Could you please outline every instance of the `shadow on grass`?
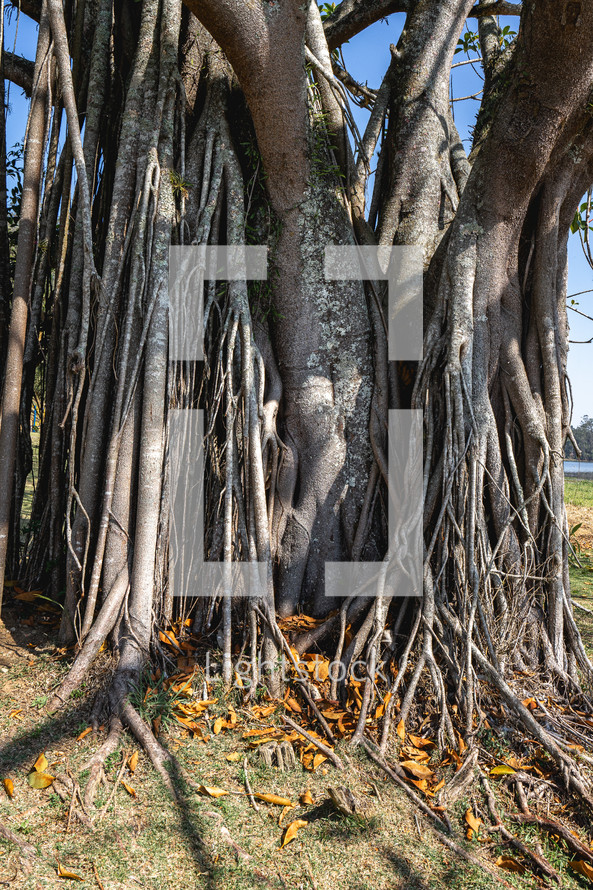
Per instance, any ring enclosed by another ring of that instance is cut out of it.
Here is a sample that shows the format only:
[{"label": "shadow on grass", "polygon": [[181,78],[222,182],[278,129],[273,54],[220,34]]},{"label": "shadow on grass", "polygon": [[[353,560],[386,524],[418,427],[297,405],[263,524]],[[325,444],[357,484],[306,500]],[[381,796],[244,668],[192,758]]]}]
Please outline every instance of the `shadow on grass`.
[{"label": "shadow on grass", "polygon": [[[438,876],[438,886],[446,887],[450,890],[488,890],[493,887],[493,879],[490,874],[462,861],[450,862],[454,854],[443,851]],[[434,890],[434,885],[430,872],[421,874],[417,869],[413,868],[404,856],[389,848],[383,847],[378,850],[402,879],[402,887],[406,890]],[[435,851],[434,846],[437,842],[431,838],[426,844],[427,852],[434,858]],[[351,890],[358,890],[355,884]]]}]

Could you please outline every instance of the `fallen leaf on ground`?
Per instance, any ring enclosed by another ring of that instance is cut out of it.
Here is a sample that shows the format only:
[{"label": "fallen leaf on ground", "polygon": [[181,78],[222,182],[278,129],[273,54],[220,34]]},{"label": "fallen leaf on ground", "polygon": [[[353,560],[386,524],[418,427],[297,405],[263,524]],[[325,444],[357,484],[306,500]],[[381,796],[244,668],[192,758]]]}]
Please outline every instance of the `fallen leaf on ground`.
[{"label": "fallen leaf on ground", "polygon": [[221,797],[230,794],[227,790],[215,787],[208,787],[203,785],[199,785],[198,790],[202,793],[208,796],[215,798]]},{"label": "fallen leaf on ground", "polygon": [[13,709],[8,713],[8,718],[14,718],[23,719],[23,717],[19,716],[22,712],[23,709]]},{"label": "fallen leaf on ground", "polygon": [[41,753],[38,757],[34,765],[33,769],[38,772],[41,773],[45,772],[49,764],[47,759],[44,753]]},{"label": "fallen leaf on ground", "polygon": [[405,740],[405,725],[403,720],[400,720],[397,726],[396,731],[397,734],[399,738],[403,741]]},{"label": "fallen leaf on ground", "polygon": [[285,817],[294,807],[292,805],[288,805],[284,807],[283,808],[279,816],[278,823],[279,827],[283,827],[283,821]]},{"label": "fallen leaf on ground", "polygon": [[28,777],[28,782],[31,787],[38,790],[48,788],[53,782],[55,778],[47,773],[32,771]]},{"label": "fallen leaf on ground", "polygon": [[522,703],[526,708],[530,710],[534,710],[538,708],[538,703],[535,698],[530,697],[522,701]]},{"label": "fallen leaf on ground", "polygon": [[402,749],[402,754],[408,758],[413,760],[417,762],[426,762],[430,759],[430,755],[425,751],[409,746],[404,746]]},{"label": "fallen leaf on ground", "polygon": [[277,727],[272,726],[270,727],[265,727],[258,729],[249,730],[242,734],[242,738],[249,738],[266,734],[273,733],[277,731]]},{"label": "fallen leaf on ground", "polygon": [[415,735],[409,734],[408,738],[411,744],[416,748],[432,747],[432,748],[436,747],[435,742],[429,739],[423,738]]},{"label": "fallen leaf on ground", "polygon": [[131,756],[128,761],[128,767],[131,773],[134,773],[138,763],[139,757],[139,752],[135,751]]},{"label": "fallen leaf on ground", "polygon": [[83,878],[77,874],[66,869],[58,862],[57,870],[57,874],[60,878],[73,880],[78,881],[83,881]]},{"label": "fallen leaf on ground", "polygon": [[327,757],[321,753],[319,753],[314,756],[313,761],[313,770],[317,769],[321,764],[327,760]]},{"label": "fallen leaf on ground", "polygon": [[84,730],[80,733],[76,740],[76,741],[80,741],[84,739],[87,735],[93,731],[93,727],[89,726]]},{"label": "fallen leaf on ground", "polygon": [[311,791],[308,789],[300,795],[299,800],[302,806],[309,805],[313,805],[314,801],[312,797]]},{"label": "fallen leaf on ground", "polygon": [[507,764],[501,764],[494,767],[490,770],[490,775],[510,775],[515,773],[515,770]]},{"label": "fallen leaf on ground", "polygon": [[501,868],[508,871],[520,874],[524,874],[527,868],[513,858],[505,855],[500,855],[496,861],[495,864]]},{"label": "fallen leaf on ground", "polygon": [[582,860],[576,860],[569,863],[569,867],[573,870],[587,878],[591,881],[593,881],[593,866],[586,862]]},{"label": "fallen leaf on ground", "polygon": [[302,709],[298,701],[292,697],[288,697],[285,702],[285,706],[287,707],[292,711],[296,713],[302,713]]},{"label": "fallen leaf on ground", "polygon": [[374,719],[379,719],[383,717],[385,713],[387,707],[391,698],[391,692],[387,692],[387,693],[384,699],[378,706],[375,711]]},{"label": "fallen leaf on ground", "polygon": [[408,781],[420,790],[427,793],[428,788],[427,779],[417,779],[419,780],[412,779],[408,779]]},{"label": "fallen leaf on ground", "polygon": [[468,826],[469,826],[466,835],[469,840],[471,840],[475,831],[475,835],[479,835],[479,829],[483,822],[481,818],[475,816],[471,808],[467,808],[465,815],[465,820]]},{"label": "fallen leaf on ground", "polygon": [[122,781],[122,785],[129,795],[135,798],[137,796],[134,788],[126,782]]},{"label": "fallen leaf on ground", "polygon": [[224,727],[226,727],[226,720],[222,717],[218,717],[215,721],[213,727],[213,732],[215,735],[219,734]]},{"label": "fallen leaf on ground", "polygon": [[400,765],[417,778],[424,779],[431,777],[433,774],[432,770],[424,764],[419,763],[409,760],[411,761],[403,761]]},{"label": "fallen leaf on ground", "polygon": [[283,806],[295,806],[292,802],[286,798],[274,794],[260,793],[254,793],[254,797],[265,802],[276,805]]},{"label": "fallen leaf on ground", "polygon": [[232,752],[226,755],[226,760],[230,762],[236,762],[240,760],[241,756],[241,754],[237,752]]},{"label": "fallen leaf on ground", "polygon": [[6,778],[3,782],[4,788],[9,798],[13,800],[14,794],[14,786],[12,780]]},{"label": "fallen leaf on ground", "polygon": [[282,842],[281,847],[285,846],[295,838],[299,829],[306,826],[309,823],[305,820],[299,819],[292,822],[287,828]]}]

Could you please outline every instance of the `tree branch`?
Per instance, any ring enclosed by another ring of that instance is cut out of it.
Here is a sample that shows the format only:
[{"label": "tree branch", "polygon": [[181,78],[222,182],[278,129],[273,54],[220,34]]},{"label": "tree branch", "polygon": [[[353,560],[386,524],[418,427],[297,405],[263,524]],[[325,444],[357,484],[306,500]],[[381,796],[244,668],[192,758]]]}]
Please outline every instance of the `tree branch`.
[{"label": "tree branch", "polygon": [[308,125],[306,106],[306,81],[304,67],[304,35],[307,15],[296,0],[285,3],[281,15],[276,7],[257,0],[248,4],[231,0],[184,0],[185,4],[206,28],[223,50],[240,82],[252,115],[259,148],[268,178],[267,184],[273,208],[279,213],[300,203],[307,185]]},{"label": "tree branch", "polygon": [[[324,26],[329,48],[334,49],[379,20],[397,12],[408,12],[411,5],[409,0],[344,0],[334,13],[325,21]],[[479,17],[483,15],[520,15],[523,7],[519,4],[499,0],[494,5],[479,4],[474,7],[470,13],[470,17]]]},{"label": "tree branch", "polygon": [[10,0],[11,5],[16,9],[25,14],[36,22],[40,22],[41,10],[41,0]]},{"label": "tree branch", "polygon": [[4,75],[5,79],[10,81],[23,89],[27,97],[31,96],[32,92],[34,69],[34,62],[10,52],[4,52]]}]

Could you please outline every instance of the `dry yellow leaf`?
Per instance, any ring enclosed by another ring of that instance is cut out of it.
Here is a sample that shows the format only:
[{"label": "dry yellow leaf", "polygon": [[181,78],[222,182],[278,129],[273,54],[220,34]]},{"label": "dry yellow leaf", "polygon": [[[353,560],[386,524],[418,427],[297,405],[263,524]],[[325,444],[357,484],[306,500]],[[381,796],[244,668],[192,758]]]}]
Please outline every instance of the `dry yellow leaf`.
[{"label": "dry yellow leaf", "polygon": [[538,701],[534,698],[527,698],[521,702],[526,708],[532,711],[538,708]]},{"label": "dry yellow leaf", "polygon": [[47,759],[44,753],[41,753],[38,757],[34,765],[33,769],[38,772],[41,773],[45,772],[49,764]]},{"label": "dry yellow leaf", "polygon": [[253,714],[257,719],[261,719],[268,716],[273,713],[276,709],[276,704],[264,706],[255,706],[251,709]]},{"label": "dry yellow leaf", "polygon": [[296,699],[292,697],[288,697],[285,702],[285,706],[293,712],[298,713],[302,713],[302,709],[300,705]]},{"label": "dry yellow leaf", "polygon": [[381,704],[379,704],[375,711],[375,719],[379,719],[383,717],[388,704],[391,698],[391,693],[389,690]]},{"label": "dry yellow leaf", "polygon": [[260,793],[255,793],[254,797],[265,802],[275,805],[284,806],[295,806],[292,802],[286,798],[274,794]]},{"label": "dry yellow leaf", "polygon": [[80,741],[84,739],[87,735],[93,731],[93,729],[91,725],[84,730],[80,733],[76,740],[76,741]]},{"label": "dry yellow leaf", "polygon": [[8,718],[17,718],[22,720],[24,718],[20,716],[19,716],[22,712],[23,709],[13,709],[8,713]]},{"label": "dry yellow leaf", "polygon": [[126,782],[122,781],[122,785],[129,795],[135,798],[137,796],[134,788]]},{"label": "dry yellow leaf", "polygon": [[236,712],[232,706],[229,706],[229,717],[228,722],[230,725],[232,727],[237,725],[238,720]]},{"label": "dry yellow leaf", "polygon": [[522,874],[526,873],[526,868],[520,863],[512,857],[505,855],[500,855],[495,864],[501,868],[511,872]]},{"label": "dry yellow leaf", "polygon": [[302,806],[313,805],[314,803],[311,792],[308,788],[300,796],[299,800]]},{"label": "dry yellow leaf", "polygon": [[265,727],[258,729],[249,730],[242,734],[242,738],[248,738],[256,736],[260,736],[266,734],[272,733],[277,731],[277,727],[272,726],[270,727]]},{"label": "dry yellow leaf", "polygon": [[573,870],[586,877],[591,881],[593,881],[593,866],[586,862],[582,860],[576,860],[569,863],[569,867]]},{"label": "dry yellow leaf", "polygon": [[427,747],[431,747],[433,748],[437,746],[434,741],[420,737],[415,735],[409,734],[408,738],[411,744],[416,748],[421,749]]},{"label": "dry yellow leaf", "polygon": [[421,779],[417,780],[413,779],[408,779],[409,782],[415,786],[420,790],[427,793],[428,788],[427,779]]},{"label": "dry yellow leaf", "polygon": [[283,827],[283,823],[284,817],[294,808],[292,805],[288,805],[284,807],[283,808],[279,816],[278,823],[279,827]]},{"label": "dry yellow leaf", "polygon": [[213,733],[216,735],[221,732],[222,728],[226,726],[226,721],[224,717],[220,717],[215,720],[213,727]]},{"label": "dry yellow leaf", "polygon": [[134,773],[136,768],[138,764],[139,756],[139,751],[134,751],[128,761],[128,768],[132,774]]},{"label": "dry yellow leaf", "polygon": [[429,761],[430,755],[425,751],[417,749],[413,747],[407,746],[402,747],[402,754],[409,758],[422,763]]},{"label": "dry yellow leaf", "polygon": [[227,754],[226,759],[231,763],[235,763],[239,760],[241,760],[241,756],[238,751],[233,751],[229,754]]},{"label": "dry yellow leaf", "polygon": [[435,785],[433,789],[432,789],[436,795],[436,792],[441,790],[441,788],[443,788],[445,784],[445,780],[443,779],[442,778],[438,785]]},{"label": "dry yellow leaf", "polygon": [[480,826],[482,823],[482,819],[475,816],[471,808],[467,808],[465,815],[465,820],[468,826],[472,829],[478,834]]},{"label": "dry yellow leaf", "polygon": [[533,767],[527,766],[523,766],[518,759],[513,756],[508,756],[506,762],[507,765],[515,769],[525,769],[527,770]]},{"label": "dry yellow leaf", "polygon": [[317,769],[321,764],[327,760],[327,757],[321,753],[317,753],[313,759],[313,770]]},{"label": "dry yellow leaf", "polygon": [[38,790],[48,788],[53,782],[55,777],[45,773],[33,771],[28,775],[28,782],[31,787]]},{"label": "dry yellow leaf", "polygon": [[397,726],[396,731],[397,734],[401,741],[405,741],[405,725],[403,720],[400,720]]},{"label": "dry yellow leaf", "polygon": [[299,829],[306,826],[309,823],[305,820],[299,819],[292,822],[287,828],[282,842],[281,847],[285,846],[295,838]]},{"label": "dry yellow leaf", "polygon": [[83,881],[83,878],[77,874],[66,869],[58,862],[57,870],[57,874],[60,878],[73,880],[78,881]]},{"label": "dry yellow leaf", "polygon": [[6,777],[3,782],[4,788],[9,799],[13,799],[14,795],[14,786],[12,780]]},{"label": "dry yellow leaf", "polygon": [[422,779],[427,779],[433,775],[433,771],[424,764],[409,760],[410,761],[403,761],[400,765],[417,778]]},{"label": "dry yellow leaf", "polygon": [[202,785],[198,785],[198,789],[201,793],[205,794],[210,797],[216,798],[228,795],[229,791],[215,787],[210,787]]}]

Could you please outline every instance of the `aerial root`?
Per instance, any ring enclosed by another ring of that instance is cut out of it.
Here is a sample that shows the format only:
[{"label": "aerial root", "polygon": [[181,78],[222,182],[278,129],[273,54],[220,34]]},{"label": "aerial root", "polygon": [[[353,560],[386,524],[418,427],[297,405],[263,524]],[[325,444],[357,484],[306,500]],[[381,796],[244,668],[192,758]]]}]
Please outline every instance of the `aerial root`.
[{"label": "aerial root", "polygon": [[488,810],[493,824],[492,831],[498,831],[502,839],[513,847],[529,861],[533,870],[560,884],[562,879],[559,874],[541,854],[531,849],[511,833],[505,826],[497,810],[495,799],[486,777],[482,774],[481,779],[484,790]]},{"label": "aerial root", "polygon": [[92,807],[99,786],[104,776],[104,765],[106,758],[117,750],[123,731],[123,726],[120,718],[116,715],[112,715],[109,722],[109,730],[107,738],[104,742],[87,763],[90,773],[84,795],[84,806],[88,811]]},{"label": "aerial root", "polygon": [[[22,857],[29,860],[36,856],[36,850],[32,845],[25,841],[16,833],[1,821],[0,822],[0,837],[1,837],[13,844],[18,848]],[[28,868],[30,868],[30,864],[29,862]]]}]

